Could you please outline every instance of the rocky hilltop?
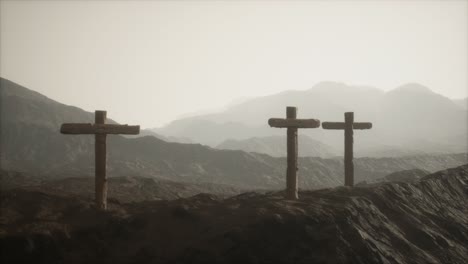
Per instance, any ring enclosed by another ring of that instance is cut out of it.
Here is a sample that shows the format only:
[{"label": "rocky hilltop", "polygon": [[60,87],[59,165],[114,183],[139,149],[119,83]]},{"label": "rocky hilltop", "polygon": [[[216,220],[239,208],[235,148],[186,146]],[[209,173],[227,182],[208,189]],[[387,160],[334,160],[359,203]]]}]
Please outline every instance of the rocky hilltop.
[{"label": "rocky hilltop", "polygon": [[98,212],[92,206],[92,201],[81,196],[26,189],[15,189],[2,192],[0,238],[1,258],[3,263],[99,263],[372,263],[466,263],[468,255],[468,164],[463,166],[431,174],[413,183],[383,183],[370,187],[338,188],[300,192],[300,201],[283,200],[281,191],[263,194],[247,193],[224,199],[211,195],[202,195],[171,201],[152,201],[133,203],[122,201],[110,201],[110,211]]}]

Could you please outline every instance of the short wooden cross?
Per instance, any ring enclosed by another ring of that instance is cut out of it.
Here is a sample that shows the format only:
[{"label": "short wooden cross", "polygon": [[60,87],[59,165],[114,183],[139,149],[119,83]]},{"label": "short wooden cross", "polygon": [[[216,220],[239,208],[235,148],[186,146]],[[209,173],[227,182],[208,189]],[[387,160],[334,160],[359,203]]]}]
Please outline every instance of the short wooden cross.
[{"label": "short wooden cross", "polygon": [[63,134],[95,134],[95,200],[97,208],[103,209],[107,209],[107,187],[106,164],[107,159],[106,146],[106,140],[107,134],[127,134],[132,135],[139,134],[140,130],[140,126],[133,126],[113,124],[105,124],[106,118],[106,111],[95,111],[95,124],[85,123],[66,123],[62,124],[60,131]]},{"label": "short wooden cross", "polygon": [[316,128],[320,126],[320,121],[316,119],[296,119],[297,115],[297,107],[287,107],[286,112],[286,119],[276,118],[269,118],[268,123],[270,127],[283,128],[287,128],[287,168],[286,191],[286,199],[298,199],[298,195],[297,172],[298,168],[297,164],[298,148],[298,143],[297,134],[298,128]]},{"label": "short wooden cross", "polygon": [[361,129],[359,130],[367,129],[372,129],[372,123],[368,122],[354,122],[354,112],[345,112],[345,122],[323,122],[321,126],[325,129],[344,130],[345,134],[344,147],[344,164],[345,182],[345,186],[354,186],[354,175],[353,152],[353,129]]}]

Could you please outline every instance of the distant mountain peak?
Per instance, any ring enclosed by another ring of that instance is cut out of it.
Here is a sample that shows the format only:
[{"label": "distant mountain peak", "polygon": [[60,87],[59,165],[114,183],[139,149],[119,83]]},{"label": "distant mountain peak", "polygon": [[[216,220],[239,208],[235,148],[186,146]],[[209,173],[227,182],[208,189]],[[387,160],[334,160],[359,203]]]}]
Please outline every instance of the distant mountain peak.
[{"label": "distant mountain peak", "polygon": [[311,92],[322,92],[329,91],[327,92],[334,91],[332,92],[347,91],[351,91],[349,90],[356,91],[356,90],[363,91],[383,91],[375,87],[366,85],[350,85],[343,82],[327,81],[323,81],[316,84],[311,88],[308,90]]},{"label": "distant mountain peak", "polygon": [[461,107],[462,107],[462,109],[468,110],[468,97],[461,99],[457,99],[453,100],[454,103]]},{"label": "distant mountain peak", "polygon": [[5,97],[8,96],[14,96],[23,98],[35,101],[49,102],[49,103],[53,101],[53,100],[42,94],[33,90],[27,88],[19,84],[5,78],[1,77],[0,78],[0,90],[1,96]]},{"label": "distant mountain peak", "polygon": [[309,91],[326,91],[331,89],[335,90],[340,89],[344,89],[348,86],[346,84],[342,82],[327,81],[323,81],[316,84],[311,88],[310,87]]},{"label": "distant mountain peak", "polygon": [[434,93],[431,89],[421,84],[417,83],[407,83],[405,84],[400,86],[389,92],[397,92],[416,93]]}]

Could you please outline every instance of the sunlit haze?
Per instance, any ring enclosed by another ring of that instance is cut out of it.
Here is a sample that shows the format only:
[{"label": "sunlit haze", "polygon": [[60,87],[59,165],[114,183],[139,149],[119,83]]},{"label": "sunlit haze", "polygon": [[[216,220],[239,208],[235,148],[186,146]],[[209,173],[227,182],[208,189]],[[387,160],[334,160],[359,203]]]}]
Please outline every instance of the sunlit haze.
[{"label": "sunlit haze", "polygon": [[468,82],[468,1],[244,1],[240,2],[194,1],[62,1],[1,1],[0,75],[60,102],[80,107],[86,110],[105,109],[110,117],[122,123],[140,124],[143,128],[161,126],[188,113],[220,108],[241,97],[263,96],[287,90],[305,90],[322,81],[335,81],[355,85],[366,85],[389,90],[409,82],[418,82],[450,98],[462,98],[467,96]]}]

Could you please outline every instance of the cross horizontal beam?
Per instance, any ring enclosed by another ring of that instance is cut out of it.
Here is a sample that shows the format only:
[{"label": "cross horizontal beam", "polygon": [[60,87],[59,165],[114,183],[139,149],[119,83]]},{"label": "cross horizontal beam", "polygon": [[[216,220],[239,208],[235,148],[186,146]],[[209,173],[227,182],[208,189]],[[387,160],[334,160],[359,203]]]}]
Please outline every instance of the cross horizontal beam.
[{"label": "cross horizontal beam", "polygon": [[[322,124],[322,128],[325,129],[333,129],[337,130],[341,129],[345,129],[345,123],[343,122],[323,122]],[[354,122],[353,125],[353,129],[357,129],[361,130],[366,129],[371,129],[372,127],[372,123],[368,122]]]},{"label": "cross horizontal beam", "polygon": [[320,121],[316,119],[296,119],[290,118],[292,119],[286,118],[288,119],[280,118],[270,118],[267,123],[271,126],[269,127],[286,128],[316,128],[320,126]]},{"label": "cross horizontal beam", "polygon": [[140,126],[134,126],[114,124],[101,124],[79,123],[64,123],[61,127],[60,132],[63,134],[121,134],[134,135],[139,134]]}]

